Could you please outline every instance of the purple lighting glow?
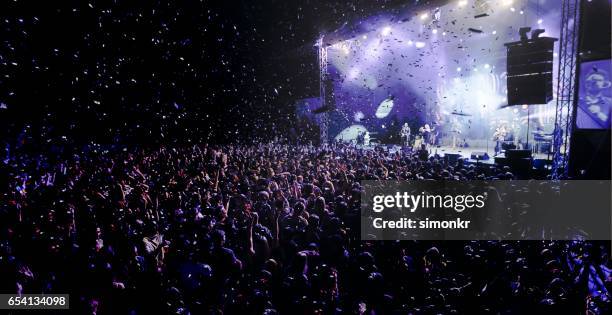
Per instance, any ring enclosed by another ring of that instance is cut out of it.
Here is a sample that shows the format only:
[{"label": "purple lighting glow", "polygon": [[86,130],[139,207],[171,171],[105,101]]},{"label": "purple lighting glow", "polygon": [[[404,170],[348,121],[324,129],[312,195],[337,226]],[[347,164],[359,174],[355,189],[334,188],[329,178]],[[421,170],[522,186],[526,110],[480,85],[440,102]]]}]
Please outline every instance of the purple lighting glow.
[{"label": "purple lighting glow", "polygon": [[[364,130],[376,134],[375,138],[382,139],[397,132],[396,127],[407,122],[414,131],[426,123],[439,126],[441,131],[451,123],[461,126],[464,138],[487,140],[498,124],[508,124],[517,132],[527,133],[521,125],[527,118],[526,110],[506,108],[506,64],[504,43],[518,40],[518,33],[511,30],[526,20],[558,20],[560,12],[555,3],[547,4],[548,8],[524,7],[524,15],[515,14],[508,10],[494,10],[483,20],[465,19],[466,10],[477,10],[468,4],[458,9],[457,2],[453,2],[436,9],[435,16],[440,16],[439,20],[427,20],[435,13],[419,12],[414,18],[394,24],[394,17],[386,15],[374,16],[359,22],[365,33],[349,35],[349,39],[332,45],[328,51],[328,74],[333,83],[333,92],[336,111],[331,112],[329,134],[347,140]],[[530,113],[547,131],[552,129],[554,121],[553,100],[550,105],[533,106]],[[558,36],[558,29],[546,28],[548,36]],[[453,117],[452,112],[462,112],[471,116]],[[483,30],[478,34],[471,32],[469,28]],[[548,13],[538,17],[538,12]]]}]

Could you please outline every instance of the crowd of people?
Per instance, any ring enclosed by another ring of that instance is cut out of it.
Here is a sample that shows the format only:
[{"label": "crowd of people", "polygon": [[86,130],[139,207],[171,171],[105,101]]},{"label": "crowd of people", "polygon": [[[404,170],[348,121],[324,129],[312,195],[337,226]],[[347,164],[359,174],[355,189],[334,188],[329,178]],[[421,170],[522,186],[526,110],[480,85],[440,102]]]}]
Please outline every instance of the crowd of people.
[{"label": "crowd of people", "polygon": [[365,150],[350,145],[308,146],[261,144],[257,145],[227,145],[159,146],[143,148],[89,146],[74,152],[61,147],[37,153],[8,147],[0,167],[0,286],[2,293],[69,293],[71,309],[79,314],[410,314],[602,313],[609,313],[610,265],[608,243],[573,241],[467,241],[463,242],[405,241],[360,241],[359,232],[361,181],[392,179],[433,180],[511,180],[515,177],[508,168],[451,162],[425,152],[391,151],[380,148]]}]

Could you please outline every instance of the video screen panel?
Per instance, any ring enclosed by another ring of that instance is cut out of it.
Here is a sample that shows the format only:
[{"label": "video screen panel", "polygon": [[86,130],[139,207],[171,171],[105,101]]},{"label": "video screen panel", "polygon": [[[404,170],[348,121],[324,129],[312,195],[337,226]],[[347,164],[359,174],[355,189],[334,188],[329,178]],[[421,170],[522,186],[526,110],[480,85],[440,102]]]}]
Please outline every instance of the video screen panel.
[{"label": "video screen panel", "polygon": [[576,122],[577,128],[586,129],[610,129],[611,123],[612,87],[611,72],[612,68],[610,59],[602,60],[581,63],[580,69],[578,103]]}]

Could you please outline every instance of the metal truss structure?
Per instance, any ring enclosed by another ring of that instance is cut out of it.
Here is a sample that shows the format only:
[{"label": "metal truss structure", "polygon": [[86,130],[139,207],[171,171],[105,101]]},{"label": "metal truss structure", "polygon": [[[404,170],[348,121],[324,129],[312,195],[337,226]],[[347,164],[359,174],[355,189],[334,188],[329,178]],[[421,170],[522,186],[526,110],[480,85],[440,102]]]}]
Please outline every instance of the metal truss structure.
[{"label": "metal truss structure", "polygon": [[570,138],[574,121],[576,90],[579,36],[580,0],[562,0],[562,9],[561,26],[559,46],[557,87],[556,92],[556,109],[553,148],[554,152],[552,170],[552,178],[556,180],[567,177],[568,173],[568,164],[569,156]]}]

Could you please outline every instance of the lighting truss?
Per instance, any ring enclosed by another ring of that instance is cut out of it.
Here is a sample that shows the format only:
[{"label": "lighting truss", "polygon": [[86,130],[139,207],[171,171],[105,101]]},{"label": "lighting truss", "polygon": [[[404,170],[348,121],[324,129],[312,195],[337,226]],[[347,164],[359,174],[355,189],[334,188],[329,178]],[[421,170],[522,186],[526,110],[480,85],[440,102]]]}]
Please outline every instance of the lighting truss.
[{"label": "lighting truss", "polygon": [[556,95],[556,109],[553,148],[554,152],[552,170],[552,178],[556,180],[566,177],[568,173],[568,167],[570,139],[575,112],[574,108],[576,95],[576,78],[578,47],[579,41],[578,37],[579,31],[579,12],[580,0],[562,0],[562,11],[559,47],[559,59]]}]

